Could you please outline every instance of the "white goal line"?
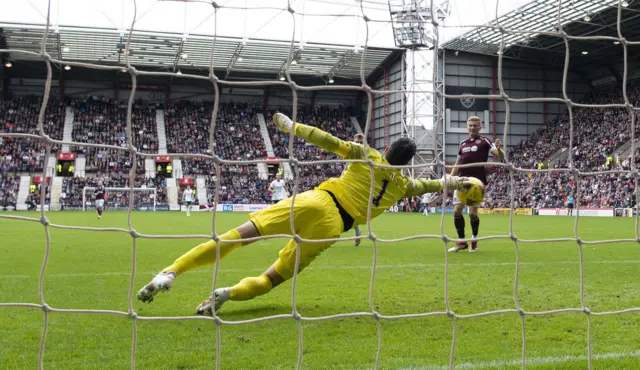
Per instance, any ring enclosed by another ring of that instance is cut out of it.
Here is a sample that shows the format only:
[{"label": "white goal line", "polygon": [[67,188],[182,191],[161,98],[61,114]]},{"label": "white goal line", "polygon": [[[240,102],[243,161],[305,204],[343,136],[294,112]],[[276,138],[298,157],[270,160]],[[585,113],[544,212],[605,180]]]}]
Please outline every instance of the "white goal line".
[{"label": "white goal line", "polygon": [[[44,277],[79,277],[102,276],[130,276],[132,272],[113,272],[91,273],[46,273]],[[429,269],[440,268],[445,268],[443,263],[426,264],[416,263],[414,264],[376,265],[376,269],[398,269],[421,268]],[[306,268],[305,271],[310,270],[352,270],[357,269],[370,270],[372,265],[347,265],[343,266],[337,265],[314,265]],[[515,262],[488,262],[486,263],[473,263],[453,264],[449,263],[449,268],[453,268],[460,267],[464,268],[469,267],[506,267],[511,266],[515,267]],[[553,261],[551,262],[520,262],[519,265],[532,266],[565,265],[580,265],[579,261]],[[602,264],[640,264],[640,260],[605,260],[603,261],[585,261],[582,263],[595,265]],[[263,271],[267,268],[227,269],[222,266],[220,271],[227,272],[258,272]],[[0,278],[24,278],[37,277],[40,275],[32,274],[2,274]],[[192,270],[189,274],[202,273],[211,274],[211,271],[206,269]],[[138,274],[146,274],[153,275],[158,272],[140,272],[139,270]]]},{"label": "white goal line", "polygon": [[[510,367],[519,367],[523,364],[521,359],[513,360],[498,360],[482,362],[468,362],[454,365],[456,369],[492,369]],[[557,364],[576,361],[584,361],[588,360],[588,356],[584,355],[574,356],[576,355],[569,355],[565,356],[555,356],[526,358],[526,365],[542,365]],[[632,352],[611,352],[591,355],[593,360],[619,359],[640,357],[640,351]],[[400,369],[404,370],[450,370],[450,365],[441,365],[439,366],[413,367]]]}]

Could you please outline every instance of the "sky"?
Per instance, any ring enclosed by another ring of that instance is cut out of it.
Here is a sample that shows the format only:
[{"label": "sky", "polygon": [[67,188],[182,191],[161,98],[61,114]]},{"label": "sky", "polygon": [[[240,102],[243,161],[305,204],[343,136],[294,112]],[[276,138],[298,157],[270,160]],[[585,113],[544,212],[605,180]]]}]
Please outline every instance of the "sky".
[{"label": "sky", "polygon": [[[218,0],[217,29],[215,11],[208,0],[173,1],[169,0],[136,0],[137,13],[134,29],[149,31],[159,31],[179,33],[187,36],[191,34],[213,35],[282,40],[290,40],[294,32],[294,22],[290,13],[286,11],[288,4],[287,0]],[[369,46],[390,47],[394,45],[389,16],[388,2],[384,0],[291,0],[290,6],[295,12],[295,41],[300,42],[314,42],[362,46],[368,38]],[[122,31],[129,27],[134,17],[134,0],[51,0],[51,25],[111,28]],[[451,13],[444,24],[448,27],[440,29],[441,43],[471,29],[460,27],[483,24],[495,18],[496,14],[501,15],[533,0],[451,0]],[[47,0],[0,0],[0,23],[5,22],[31,24],[42,24],[46,23]],[[362,10],[371,21],[366,24],[361,15]],[[430,0],[423,0],[426,6],[430,5]],[[433,0],[436,4],[444,0]],[[397,3],[403,0],[391,0]]]}]

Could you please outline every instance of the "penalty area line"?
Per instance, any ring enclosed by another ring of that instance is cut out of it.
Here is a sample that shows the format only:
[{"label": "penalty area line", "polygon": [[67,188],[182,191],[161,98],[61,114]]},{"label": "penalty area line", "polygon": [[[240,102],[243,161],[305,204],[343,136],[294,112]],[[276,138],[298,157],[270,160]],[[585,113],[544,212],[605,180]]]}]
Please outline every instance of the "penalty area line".
[{"label": "penalty area line", "polygon": [[[130,276],[132,272],[107,272],[85,273],[45,273],[45,277],[78,277],[101,276]],[[377,269],[405,269],[418,268],[429,269],[444,268],[444,263],[424,264],[416,263],[412,264],[376,265]],[[372,265],[319,265],[317,266],[310,266],[305,270],[371,270]],[[515,262],[489,262],[485,263],[473,263],[449,264],[449,268],[463,267],[485,267],[489,268],[494,267],[515,266]],[[557,261],[555,262],[520,262],[520,266],[538,266],[561,265],[579,265],[580,261]],[[583,264],[640,264],[640,260],[614,260],[606,261],[587,261]],[[221,267],[219,272],[262,272],[267,268],[227,269]],[[25,278],[38,277],[40,274],[1,274],[0,278]],[[211,270],[199,269],[201,270],[190,271],[189,274],[201,273],[212,274]],[[138,274],[147,274],[151,276],[158,272],[138,272]]]},{"label": "penalty area line", "polygon": [[[494,368],[517,367],[521,366],[522,360],[519,359],[515,360],[498,360],[483,362],[477,362],[455,363],[454,366],[457,369],[487,369]],[[565,356],[535,357],[531,358],[527,357],[526,362],[527,365],[545,365],[588,360],[588,355],[582,355],[578,356],[570,355]],[[596,360],[635,358],[640,357],[640,351],[634,352],[630,352],[593,354],[591,359]],[[446,370],[450,368],[449,365],[443,365],[439,366],[415,367],[403,368],[405,370]]]}]

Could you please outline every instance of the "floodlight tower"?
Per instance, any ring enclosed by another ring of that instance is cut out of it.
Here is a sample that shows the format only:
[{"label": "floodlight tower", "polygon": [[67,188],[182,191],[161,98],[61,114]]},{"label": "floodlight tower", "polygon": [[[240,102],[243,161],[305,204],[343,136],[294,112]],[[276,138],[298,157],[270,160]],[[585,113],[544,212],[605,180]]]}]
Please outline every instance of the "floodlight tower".
[{"label": "floodlight tower", "polygon": [[[401,135],[412,138],[418,146],[418,151],[411,164],[425,164],[424,168],[410,170],[409,174],[415,178],[423,178],[429,175],[439,177],[435,164],[438,157],[444,162],[444,114],[438,118],[437,112],[444,112],[444,99],[433,96],[436,89],[444,93],[444,82],[443,63],[437,58],[434,66],[434,53],[439,54],[434,48],[437,35],[434,31],[433,19],[434,15],[440,25],[449,16],[451,11],[450,0],[433,0],[433,12],[431,8],[432,0],[389,0],[389,8],[396,47],[407,49],[403,56],[402,71],[403,85]],[[436,141],[434,128],[438,125],[440,134]],[[434,67],[438,71],[434,82]]]}]

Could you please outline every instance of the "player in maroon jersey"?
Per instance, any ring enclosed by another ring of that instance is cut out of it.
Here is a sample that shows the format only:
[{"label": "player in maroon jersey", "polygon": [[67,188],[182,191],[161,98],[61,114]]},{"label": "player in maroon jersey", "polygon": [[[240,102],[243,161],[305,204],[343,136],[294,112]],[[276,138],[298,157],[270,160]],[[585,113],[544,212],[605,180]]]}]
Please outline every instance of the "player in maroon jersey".
[{"label": "player in maroon jersey", "polygon": [[[476,177],[486,185],[487,181],[486,174],[484,166],[477,166],[465,168],[459,168],[456,166],[465,164],[487,162],[490,152],[496,161],[504,161],[504,156],[501,141],[496,138],[495,143],[490,139],[479,134],[482,128],[482,122],[480,118],[476,116],[470,116],[467,121],[467,128],[469,135],[460,145],[458,157],[450,175],[459,176]],[[465,220],[463,215],[463,211],[466,205],[461,203],[457,197],[457,192],[454,192],[454,223],[459,239],[465,239]],[[478,207],[469,206],[469,215],[473,239],[477,238],[479,226]],[[455,247],[450,248],[448,252],[456,252],[465,249],[469,247],[467,242],[457,242]],[[477,252],[477,241],[472,239],[470,252]]]}]

